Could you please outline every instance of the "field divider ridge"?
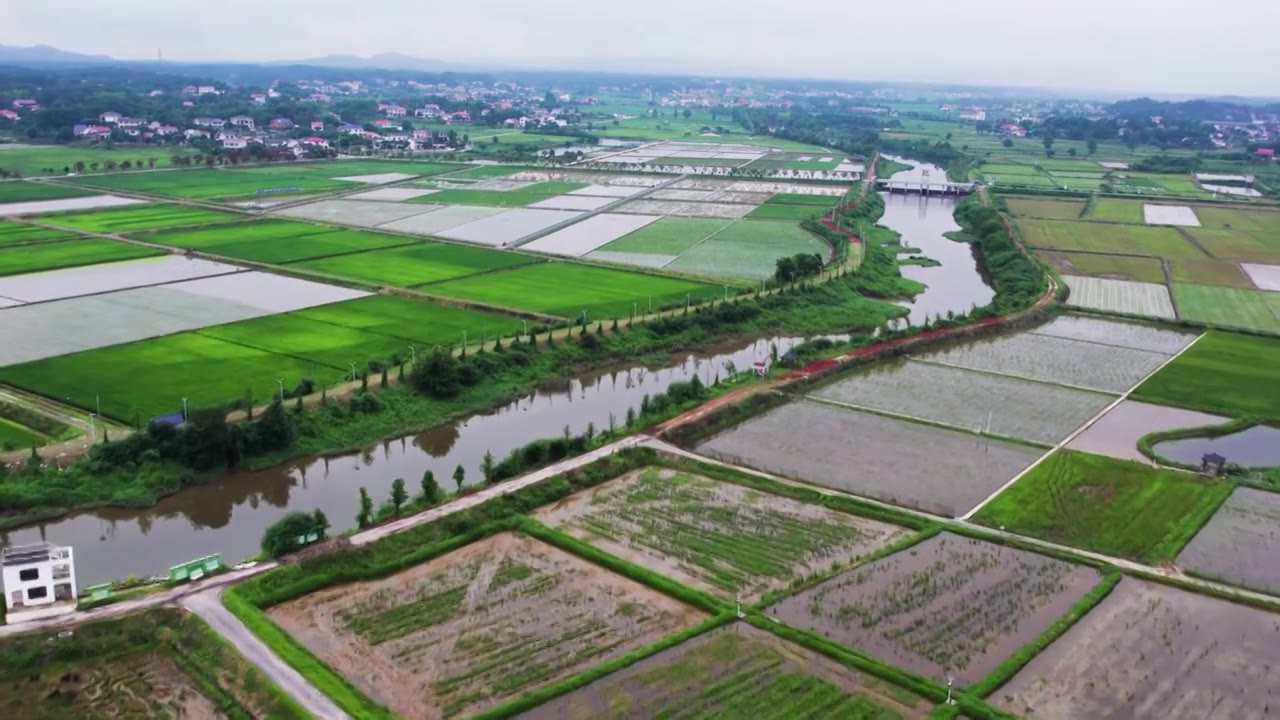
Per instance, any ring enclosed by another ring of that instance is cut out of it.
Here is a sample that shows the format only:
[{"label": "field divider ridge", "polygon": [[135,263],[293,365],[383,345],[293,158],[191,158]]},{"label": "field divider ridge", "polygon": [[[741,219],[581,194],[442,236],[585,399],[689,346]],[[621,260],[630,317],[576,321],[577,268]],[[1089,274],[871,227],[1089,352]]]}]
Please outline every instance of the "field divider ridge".
[{"label": "field divider ridge", "polygon": [[1049,457],[1058,452],[1095,424],[1103,417],[1124,401],[1148,379],[1158,373],[1192,347],[1204,336],[1203,332],[1176,353],[1170,356],[1156,368],[1142,378],[1126,391],[1067,436],[1050,450],[963,515],[958,518],[967,522],[989,503]]}]

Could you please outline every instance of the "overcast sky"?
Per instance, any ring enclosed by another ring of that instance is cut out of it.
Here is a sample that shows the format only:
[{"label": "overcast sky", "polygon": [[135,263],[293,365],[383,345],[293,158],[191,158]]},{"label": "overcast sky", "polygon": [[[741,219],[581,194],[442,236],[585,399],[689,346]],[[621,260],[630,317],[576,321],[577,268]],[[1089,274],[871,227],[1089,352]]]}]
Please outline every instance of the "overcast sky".
[{"label": "overcast sky", "polygon": [[166,58],[178,61],[298,59],[333,54],[401,53],[459,63],[509,64],[528,67],[673,73],[707,73],[879,81],[921,81],[1166,93],[1280,95],[1280,0],[1237,0],[1215,3],[1187,0],[1080,0],[1051,4],[1043,0],[597,0],[216,0],[1,0],[0,45],[46,44],[73,51],[127,58],[152,58],[161,47]]}]

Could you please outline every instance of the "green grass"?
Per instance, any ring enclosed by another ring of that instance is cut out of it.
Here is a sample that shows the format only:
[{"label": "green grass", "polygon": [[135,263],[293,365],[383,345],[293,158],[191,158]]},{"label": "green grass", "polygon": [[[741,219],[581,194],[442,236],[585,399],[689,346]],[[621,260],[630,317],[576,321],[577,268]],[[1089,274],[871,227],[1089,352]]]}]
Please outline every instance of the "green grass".
[{"label": "green grass", "polygon": [[1196,212],[1204,228],[1227,228],[1269,233],[1273,234],[1280,233],[1280,211],[1272,210],[1258,210],[1220,207],[1208,205],[1196,207]]},{"label": "green grass", "polygon": [[775,273],[777,259],[803,253],[820,254],[825,262],[832,250],[825,242],[793,223],[763,220],[741,220],[733,223],[717,234],[688,251],[666,267],[671,270],[697,274],[758,280],[770,277]]},{"label": "green grass", "polygon": [[357,230],[340,230],[330,227],[285,221],[266,221],[233,224],[188,230],[178,230],[137,236],[143,240],[181,248],[191,248],[223,256],[267,263],[284,263],[410,244],[416,241],[404,237]]},{"label": "green grass", "polygon": [[34,272],[161,255],[162,251],[104,239],[84,238],[42,244],[7,247],[0,249],[0,276]]},{"label": "green grass", "polygon": [[475,274],[537,262],[536,258],[520,254],[442,243],[417,242],[405,246],[293,263],[290,267],[305,269],[383,286],[409,287],[459,278]]},{"label": "green grass", "polygon": [[300,192],[362,187],[359,183],[332,180],[313,170],[302,169],[298,166],[282,165],[267,169],[246,167],[241,169],[209,168],[188,169],[156,172],[82,176],[69,180],[81,186],[190,199],[223,200],[256,196],[260,190],[295,188]]},{"label": "green grass", "polygon": [[1095,276],[1163,284],[1165,280],[1161,260],[1157,258],[1084,253],[1073,253],[1050,251],[1038,251],[1038,255],[1060,272],[1068,274]]},{"label": "green grass", "polygon": [[398,354],[408,358],[412,353],[407,345],[415,344],[420,350],[434,344],[448,345],[461,341],[462,331],[466,330],[471,337],[492,336],[521,330],[525,325],[517,318],[388,295],[378,295],[370,297],[326,305],[297,312],[292,315],[312,320],[362,330],[394,338],[399,341]]},{"label": "green grass", "polygon": [[47,437],[31,429],[0,417],[0,450],[12,450],[25,449],[35,446],[41,446],[49,442]]},{"label": "green grass", "polygon": [[1188,283],[1245,289],[1254,289],[1255,287],[1247,275],[1238,264],[1222,260],[1180,258],[1169,261],[1171,280],[1176,283]]},{"label": "green grass", "polygon": [[1224,480],[1208,479],[1180,471],[1157,470],[1144,463],[1117,460],[1081,452],[1060,451],[1029,472],[979,512],[974,519],[981,524],[1066,545],[1153,564],[1173,559],[1232,491],[1232,484]]},{"label": "green grass", "polygon": [[581,184],[557,182],[543,182],[522,189],[507,191],[472,189],[446,189],[414,200],[436,204],[451,204],[499,207],[522,207],[558,196],[585,186]]},{"label": "green grass", "polygon": [[1005,201],[1011,214],[1020,218],[1034,218],[1068,220],[1078,219],[1086,206],[1083,200],[1050,199],[1027,197],[1007,197]]},{"label": "green grass", "polygon": [[239,166],[235,171],[258,174],[293,175],[301,173],[311,174],[330,179],[342,177],[390,173],[399,173],[422,176],[441,174],[466,167],[458,164],[414,161],[380,160],[343,160],[315,161],[300,163],[267,164],[259,166]]},{"label": "green grass", "polygon": [[1141,225],[1145,223],[1144,208],[1144,201],[1107,198],[1095,198],[1089,212],[1085,217],[1088,219],[1103,220]]},{"label": "green grass", "polygon": [[1280,419],[1280,340],[1212,330],[1172,362],[1141,384],[1133,393],[1134,399],[1195,409],[1232,416],[1252,416],[1275,421]]},{"label": "green grass", "polygon": [[1145,226],[1048,220],[1023,219],[1017,221],[1017,226],[1028,245],[1042,249],[1070,251],[1086,251],[1147,256],[1161,258],[1205,258],[1204,254],[1175,229],[1167,227]]},{"label": "green grass", "polygon": [[100,396],[103,414],[126,422],[179,412],[185,396],[192,407],[210,406],[244,397],[246,389],[251,389],[254,397],[262,401],[278,392],[277,378],[283,378],[286,388],[292,388],[307,376],[327,383],[339,380],[344,372],[305,361],[219,340],[196,333],[183,333],[0,368],[1,381],[93,411],[96,396]]},{"label": "green grass", "polygon": [[410,354],[406,342],[399,338],[374,333],[351,327],[313,320],[298,314],[291,313],[264,317],[198,330],[196,334],[261,350],[281,356],[291,356],[310,364],[327,366],[333,370],[324,374],[332,379],[349,370],[349,364],[353,363],[362,371],[370,361],[387,362],[395,355],[405,356]]},{"label": "green grass", "polygon": [[707,237],[727,227],[731,221],[721,219],[665,217],[659,220],[611,242],[599,249],[604,251],[662,255],[679,255]]},{"label": "green grass", "polygon": [[771,205],[775,204],[794,205],[811,205],[820,206],[825,209],[831,208],[835,205],[838,198],[832,196],[791,193],[777,193],[770,197],[765,203]]},{"label": "green grass", "polygon": [[1280,333],[1280,318],[1276,317],[1280,309],[1280,293],[1225,287],[1216,287],[1177,282],[1172,284],[1171,291],[1179,317],[1220,327],[1241,328],[1272,333]]},{"label": "green grass", "polygon": [[745,218],[751,219],[799,221],[823,216],[830,209],[826,206],[794,204],[784,204],[766,203],[752,210]]},{"label": "green grass", "polygon": [[111,150],[79,145],[31,146],[7,145],[0,144],[0,168],[18,172],[27,177],[46,175],[44,169],[51,168],[55,170],[54,175],[61,175],[74,170],[74,165],[78,160],[86,163],[86,171],[91,171],[88,164],[112,161],[118,164],[126,160],[135,163],[155,159],[157,168],[170,166],[170,159],[173,154],[172,148],[138,148]]},{"label": "green grass", "polygon": [[126,206],[108,209],[44,216],[40,220],[49,224],[92,232],[109,233],[121,233],[145,230],[236,221],[249,216],[234,213],[172,205],[147,205],[143,206]]},{"label": "green grass", "polygon": [[1211,228],[1186,228],[1187,232],[1207,251],[1216,257],[1225,260],[1271,264],[1280,264],[1280,237],[1275,232],[1260,230]]},{"label": "green grass", "polygon": [[59,199],[79,197],[93,194],[85,190],[64,186],[42,183],[15,181],[0,181],[0,204],[9,203]]},{"label": "green grass", "polygon": [[51,229],[27,225],[15,222],[0,220],[0,245],[40,241],[41,242],[66,239],[76,237],[70,233]]},{"label": "green grass", "polygon": [[647,311],[651,299],[653,309],[686,304],[686,294],[691,294],[694,303],[714,297],[723,297],[722,287],[680,279],[566,263],[542,263],[432,285],[427,290],[432,294],[575,319],[586,309],[589,322],[630,317],[635,301],[641,314]]}]

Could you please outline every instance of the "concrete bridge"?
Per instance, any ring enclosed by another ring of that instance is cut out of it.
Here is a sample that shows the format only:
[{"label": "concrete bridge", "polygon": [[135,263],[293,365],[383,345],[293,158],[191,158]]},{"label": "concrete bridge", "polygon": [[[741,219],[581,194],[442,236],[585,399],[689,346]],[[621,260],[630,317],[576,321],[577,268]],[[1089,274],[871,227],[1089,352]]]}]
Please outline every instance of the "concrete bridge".
[{"label": "concrete bridge", "polygon": [[952,195],[957,196],[965,195],[974,191],[975,183],[958,183],[943,181],[932,181],[926,178],[922,180],[900,180],[876,179],[877,190],[898,194],[919,194],[927,196],[935,195],[942,196]]}]

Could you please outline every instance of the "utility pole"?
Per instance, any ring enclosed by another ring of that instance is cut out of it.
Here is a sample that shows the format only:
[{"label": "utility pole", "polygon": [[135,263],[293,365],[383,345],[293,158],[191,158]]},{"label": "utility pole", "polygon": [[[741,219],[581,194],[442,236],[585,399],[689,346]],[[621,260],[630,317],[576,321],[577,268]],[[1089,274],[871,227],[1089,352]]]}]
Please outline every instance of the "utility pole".
[{"label": "utility pole", "polygon": [[284,392],[283,379],[278,377],[277,382],[279,387],[280,399],[282,403],[285,401],[285,396]]}]

